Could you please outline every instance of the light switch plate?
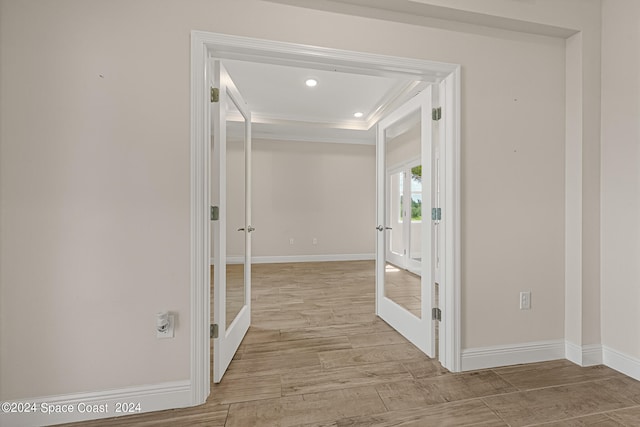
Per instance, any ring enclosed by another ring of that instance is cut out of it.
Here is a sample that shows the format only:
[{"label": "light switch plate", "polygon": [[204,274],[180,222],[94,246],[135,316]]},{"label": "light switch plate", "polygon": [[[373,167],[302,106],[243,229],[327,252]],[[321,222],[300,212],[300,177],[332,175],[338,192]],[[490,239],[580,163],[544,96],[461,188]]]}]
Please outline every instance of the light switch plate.
[{"label": "light switch plate", "polygon": [[527,310],[531,309],[531,294],[530,290],[525,292],[521,292],[520,295],[520,309],[523,310]]}]

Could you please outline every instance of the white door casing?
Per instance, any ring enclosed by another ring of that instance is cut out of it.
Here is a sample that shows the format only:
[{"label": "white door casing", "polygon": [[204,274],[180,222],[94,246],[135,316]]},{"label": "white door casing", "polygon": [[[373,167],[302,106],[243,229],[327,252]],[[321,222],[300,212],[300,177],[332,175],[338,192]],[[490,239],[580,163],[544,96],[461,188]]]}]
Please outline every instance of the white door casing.
[{"label": "white door casing", "polygon": [[440,295],[444,318],[440,328],[441,346],[447,350],[440,352],[440,360],[444,367],[454,372],[460,370],[460,220],[460,65],[359,52],[199,31],[191,31],[191,154],[190,158],[191,222],[191,293],[190,327],[191,357],[190,381],[192,406],[204,403],[210,392],[210,340],[209,336],[210,314],[210,191],[211,145],[209,57],[236,59],[257,62],[268,62],[314,69],[334,69],[338,66],[356,73],[382,75],[402,75],[434,83],[446,80],[446,93],[440,97],[447,101],[443,107],[443,121],[439,124],[446,127],[445,142],[441,155],[441,173],[444,177],[442,198],[443,231],[442,236],[444,256],[441,260],[443,281],[447,283],[446,291]]}]

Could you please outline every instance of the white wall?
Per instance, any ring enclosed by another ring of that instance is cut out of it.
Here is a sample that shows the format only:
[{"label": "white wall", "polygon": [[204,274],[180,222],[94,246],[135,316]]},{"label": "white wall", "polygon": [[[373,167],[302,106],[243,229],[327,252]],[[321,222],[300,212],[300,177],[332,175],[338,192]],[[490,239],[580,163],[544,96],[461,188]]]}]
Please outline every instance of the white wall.
[{"label": "white wall", "polygon": [[[600,255],[601,244],[600,189],[601,175],[600,136],[601,30],[601,0],[545,0],[527,1],[495,0],[419,0],[432,16],[504,29],[509,28],[537,34],[549,34],[567,38],[566,42],[565,143],[565,207],[564,211],[565,233],[564,245],[565,265],[564,338],[579,348],[600,343],[601,310]],[[410,15],[396,17],[399,21],[412,22],[421,20]],[[447,28],[452,27],[448,21],[436,21],[431,24]],[[570,359],[580,364],[584,363],[581,355]],[[465,28],[469,31],[482,31],[474,28]],[[538,117],[544,122],[545,112]]]},{"label": "white wall", "polygon": [[[254,140],[253,145],[253,201],[252,224],[256,229],[252,237],[252,255],[256,257],[275,257],[307,255],[352,255],[373,254],[375,250],[375,146],[343,144],[265,140]],[[235,231],[244,225],[240,222],[229,221],[228,229],[230,256],[240,255],[244,243],[243,235]],[[229,193],[231,205],[241,205],[238,201],[239,191]],[[235,175],[241,171],[237,166],[228,172]],[[240,157],[239,153],[231,152],[236,157]],[[295,244],[288,243],[292,237]],[[315,237],[318,244],[312,244]]]},{"label": "white wall", "polygon": [[[564,303],[563,224],[557,216],[564,211],[564,40],[506,32],[474,34],[303,9],[252,0],[153,0],[97,0],[31,1],[1,0],[0,19],[0,203],[0,266],[0,398],[11,399],[114,388],[189,378],[189,54],[189,32],[194,29],[462,64],[462,196],[463,348],[563,338]],[[180,323],[174,340],[157,341],[154,336],[154,312],[166,308],[178,312]],[[292,232],[309,241],[302,229],[272,230],[284,254]],[[534,309],[524,312],[517,309],[520,290],[532,290]],[[315,206],[313,197],[303,196],[304,206]],[[293,203],[280,193],[280,203]]]},{"label": "white wall", "polygon": [[[99,390],[189,379],[189,182],[188,31],[196,22],[173,25],[172,21],[182,14],[182,6],[136,2],[64,1],[60,2],[2,1],[0,12],[0,118],[0,234],[0,396],[5,399]],[[174,340],[155,339],[155,313],[161,310],[176,311],[179,323]]]},{"label": "white wall", "polygon": [[603,5],[602,42],[603,55],[602,63],[602,189],[602,343],[613,350],[636,359],[636,376],[640,374],[637,368],[640,358],[640,282],[640,73],[640,3],[633,0],[604,0]]}]

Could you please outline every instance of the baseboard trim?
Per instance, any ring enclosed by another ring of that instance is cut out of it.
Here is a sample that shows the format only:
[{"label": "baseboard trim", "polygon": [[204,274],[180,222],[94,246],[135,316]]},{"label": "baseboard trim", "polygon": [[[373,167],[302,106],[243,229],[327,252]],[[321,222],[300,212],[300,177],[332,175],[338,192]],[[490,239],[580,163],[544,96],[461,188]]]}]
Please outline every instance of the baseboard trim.
[{"label": "baseboard trim", "polygon": [[519,364],[540,362],[561,359],[565,358],[565,344],[564,340],[533,342],[514,345],[497,346],[466,349],[462,351],[462,371],[466,371],[499,367]]},{"label": "baseboard trim", "polygon": [[[304,255],[282,256],[256,256],[252,257],[252,264],[273,263],[288,263],[311,262],[345,261],[375,260],[375,254],[371,253],[369,254],[338,254],[316,255]],[[239,264],[243,262],[242,257],[228,257],[226,261],[230,264]],[[210,260],[212,266],[214,262],[212,257]]]},{"label": "baseboard trim", "polygon": [[606,346],[602,346],[602,355],[603,363],[607,366],[628,376],[640,381],[640,359],[634,357],[618,351]]},{"label": "baseboard trim", "polygon": [[[116,413],[116,404],[140,404],[140,411],[133,411],[132,413],[141,413],[192,406],[191,382],[187,380],[143,386],[86,393],[81,393],[14,400],[13,402],[28,402],[33,405],[37,405],[35,412],[27,413],[0,413],[0,425],[20,427],[25,426],[42,426],[128,415],[131,413]],[[70,408],[73,412],[61,413],[51,413],[43,412],[44,408],[51,409],[52,405],[56,408]],[[98,412],[88,412],[85,407],[91,407],[98,404]]]},{"label": "baseboard trim", "polygon": [[582,366],[586,367],[589,366],[594,366],[603,364],[603,349],[602,345],[598,344],[591,345],[586,345],[582,347],[582,355],[583,357],[582,362]]},{"label": "baseboard trim", "polygon": [[599,365],[603,363],[603,350],[601,344],[596,344],[581,346],[568,341],[565,341],[565,349],[566,359],[578,365],[583,367]]},{"label": "baseboard trim", "polygon": [[569,341],[565,341],[565,358],[573,363],[578,364],[576,365],[582,366],[583,355],[582,352],[582,347]]}]

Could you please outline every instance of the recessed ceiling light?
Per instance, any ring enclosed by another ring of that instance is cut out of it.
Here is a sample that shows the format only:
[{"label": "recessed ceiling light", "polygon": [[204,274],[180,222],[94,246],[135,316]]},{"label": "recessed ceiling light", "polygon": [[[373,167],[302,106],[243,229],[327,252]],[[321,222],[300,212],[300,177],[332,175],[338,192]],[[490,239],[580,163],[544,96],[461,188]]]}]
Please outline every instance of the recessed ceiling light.
[{"label": "recessed ceiling light", "polygon": [[359,118],[363,117],[364,114],[361,112],[356,112],[355,114],[354,112],[354,117]]},{"label": "recessed ceiling light", "polygon": [[318,81],[316,79],[310,78],[305,81],[306,86],[311,87],[315,87],[318,83]]}]

